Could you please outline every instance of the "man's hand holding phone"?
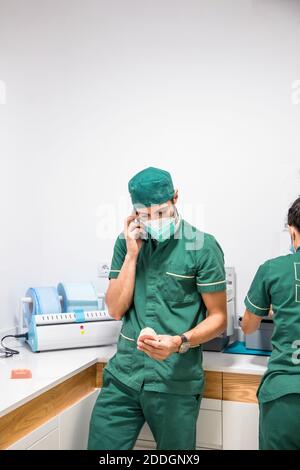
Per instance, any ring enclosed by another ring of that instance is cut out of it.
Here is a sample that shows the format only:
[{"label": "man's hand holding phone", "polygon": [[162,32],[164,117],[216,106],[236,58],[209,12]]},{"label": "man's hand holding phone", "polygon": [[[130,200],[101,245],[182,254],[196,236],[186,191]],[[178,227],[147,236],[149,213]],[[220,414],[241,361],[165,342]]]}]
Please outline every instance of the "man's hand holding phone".
[{"label": "man's hand holding phone", "polygon": [[138,255],[143,243],[142,239],[144,235],[144,231],[141,226],[137,219],[136,213],[125,219],[124,229],[124,233],[126,241],[127,249],[127,255],[136,259]]}]

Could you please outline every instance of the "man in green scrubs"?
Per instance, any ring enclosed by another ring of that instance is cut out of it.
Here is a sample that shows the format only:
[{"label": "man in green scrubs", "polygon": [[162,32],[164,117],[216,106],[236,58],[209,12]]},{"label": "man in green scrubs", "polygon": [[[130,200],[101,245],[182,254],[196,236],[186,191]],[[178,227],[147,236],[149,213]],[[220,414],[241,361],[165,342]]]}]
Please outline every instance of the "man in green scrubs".
[{"label": "man in green scrubs", "polygon": [[[179,216],[176,207],[179,192],[174,190],[170,174],[166,171],[150,167],[138,173],[129,181],[129,189],[134,209],[134,214],[125,220],[124,230],[116,240],[109,278],[110,282],[106,297],[109,312],[114,318],[123,322],[116,353],[104,370],[104,384],[92,413],[88,449],[117,450],[132,449],[143,425],[147,421],[159,449],[194,449],[196,441],[196,425],[204,384],[204,376],[202,366],[202,344],[222,333],[226,326],[226,284],[223,252],[213,236],[199,231]],[[158,336],[138,339],[141,330],[146,327],[154,329]]]},{"label": "man in green scrubs", "polygon": [[242,322],[242,327],[245,334],[250,334],[257,330],[263,317],[267,316],[272,306],[274,326],[272,341],[273,350],[269,362],[267,371],[263,378],[258,391],[260,410],[259,444],[261,450],[269,450],[273,449],[284,450],[300,450],[300,198],[294,202],[288,213],[288,224],[292,242],[290,255],[280,257],[268,261],[259,268],[245,301],[247,309]]}]

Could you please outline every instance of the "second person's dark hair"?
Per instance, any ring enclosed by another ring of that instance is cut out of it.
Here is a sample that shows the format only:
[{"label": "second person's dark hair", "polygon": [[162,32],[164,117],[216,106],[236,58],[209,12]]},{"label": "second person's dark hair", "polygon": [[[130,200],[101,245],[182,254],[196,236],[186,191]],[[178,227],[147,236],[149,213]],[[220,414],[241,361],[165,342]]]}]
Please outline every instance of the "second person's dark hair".
[{"label": "second person's dark hair", "polygon": [[295,227],[300,233],[300,196],[292,205],[289,210],[288,215],[288,225]]}]

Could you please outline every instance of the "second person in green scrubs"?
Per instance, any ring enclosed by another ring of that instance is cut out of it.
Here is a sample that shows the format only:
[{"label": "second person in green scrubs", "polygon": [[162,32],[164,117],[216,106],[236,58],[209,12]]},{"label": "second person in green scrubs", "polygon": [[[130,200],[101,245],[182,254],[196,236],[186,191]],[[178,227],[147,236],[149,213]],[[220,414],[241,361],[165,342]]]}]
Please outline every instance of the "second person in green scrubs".
[{"label": "second person in green scrubs", "polygon": [[263,378],[258,391],[260,410],[259,445],[261,450],[300,450],[300,198],[294,202],[289,211],[288,222],[291,239],[291,254],[272,259],[260,266],[245,301],[247,310],[243,318],[242,327],[245,334],[251,334],[259,328],[262,318],[267,316],[272,305],[274,328],[272,342],[273,350],[269,362],[267,370]]}]

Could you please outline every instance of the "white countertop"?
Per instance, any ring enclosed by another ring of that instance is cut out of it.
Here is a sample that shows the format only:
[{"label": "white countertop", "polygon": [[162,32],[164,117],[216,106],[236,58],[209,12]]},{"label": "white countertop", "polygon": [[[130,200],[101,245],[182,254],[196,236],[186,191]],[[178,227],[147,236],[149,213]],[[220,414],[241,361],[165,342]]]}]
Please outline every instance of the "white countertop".
[{"label": "white countertop", "polygon": [[[90,366],[98,362],[107,362],[114,354],[116,350],[115,345],[101,347],[36,353],[32,353],[27,345],[19,346],[20,354],[9,358],[0,358],[0,381],[1,385],[0,404],[0,417],[13,410]],[[246,374],[263,375],[266,369],[268,358],[260,356],[235,355],[212,352],[204,352],[204,360],[203,365],[205,370],[221,372]],[[11,369],[21,369],[26,367],[32,371],[32,379],[10,379]]]},{"label": "white countertop", "polygon": [[265,373],[268,363],[269,357],[263,356],[244,355],[232,354],[228,354],[216,352],[203,352],[203,366],[206,371],[212,371],[221,372],[242,374],[261,375],[261,376]]},{"label": "white countertop", "polygon": [[[8,358],[0,358],[0,382],[1,386],[0,401],[0,417],[57,385],[97,362],[106,362],[115,354],[116,346],[108,346],[96,348],[89,348],[36,353],[32,353],[28,346],[25,345],[18,348],[21,354]],[[32,379],[10,379],[12,369],[22,369],[24,368],[30,369],[32,373]],[[7,340],[6,345],[10,345]]]}]

